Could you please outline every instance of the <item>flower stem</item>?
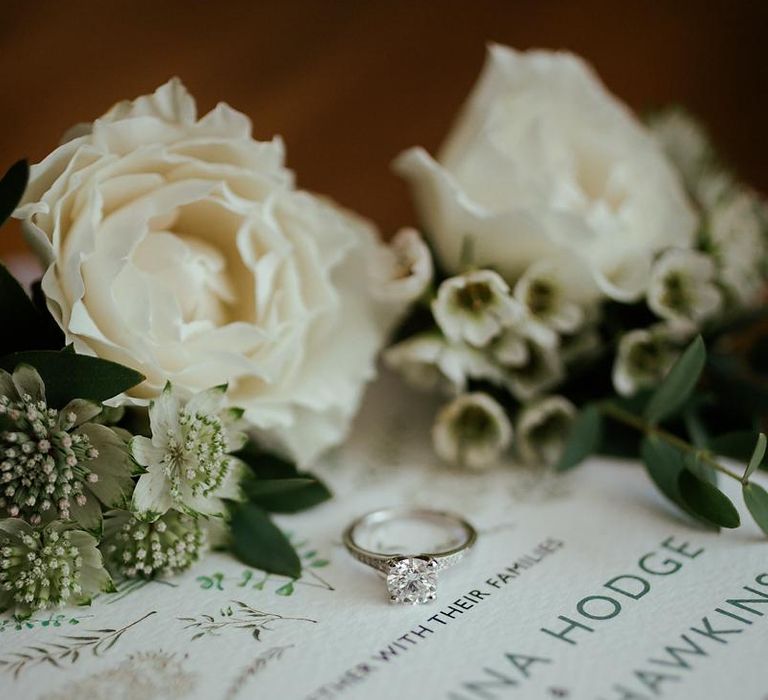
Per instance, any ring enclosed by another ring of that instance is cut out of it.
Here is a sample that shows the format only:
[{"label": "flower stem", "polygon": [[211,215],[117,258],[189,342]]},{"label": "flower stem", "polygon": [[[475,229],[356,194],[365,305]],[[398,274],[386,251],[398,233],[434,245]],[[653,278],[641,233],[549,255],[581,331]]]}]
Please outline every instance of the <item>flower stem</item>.
[{"label": "flower stem", "polygon": [[692,454],[712,468],[740,482],[742,481],[742,477],[719,463],[710,452],[700,449],[671,433],[647,422],[640,417],[611,403],[600,404],[599,409],[602,414],[637,430],[647,435],[653,435],[682,451]]}]

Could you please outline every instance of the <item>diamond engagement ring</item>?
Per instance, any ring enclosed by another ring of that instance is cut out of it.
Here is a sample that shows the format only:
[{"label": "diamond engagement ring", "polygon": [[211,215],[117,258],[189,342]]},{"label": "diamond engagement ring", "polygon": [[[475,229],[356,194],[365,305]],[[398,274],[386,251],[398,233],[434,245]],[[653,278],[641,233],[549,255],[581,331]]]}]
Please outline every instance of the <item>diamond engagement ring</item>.
[{"label": "diamond engagement ring", "polygon": [[[434,600],[436,596],[438,572],[459,562],[477,539],[477,533],[473,526],[463,518],[453,513],[435,510],[403,507],[376,510],[358,518],[349,525],[343,534],[343,543],[353,557],[385,575],[391,603],[422,604]],[[360,539],[382,526],[396,523],[400,521],[409,521],[436,526],[456,533],[451,541],[430,551],[418,553],[386,553],[361,546]]]}]

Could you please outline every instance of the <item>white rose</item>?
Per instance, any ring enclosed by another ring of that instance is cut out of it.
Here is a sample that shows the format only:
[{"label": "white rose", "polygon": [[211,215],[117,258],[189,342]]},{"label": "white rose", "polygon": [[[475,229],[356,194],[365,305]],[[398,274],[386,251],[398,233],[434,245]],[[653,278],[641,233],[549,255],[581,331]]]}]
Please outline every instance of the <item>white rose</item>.
[{"label": "white rose", "polygon": [[469,240],[475,266],[491,265],[511,281],[523,274],[530,264],[541,259],[568,265],[575,274],[569,276],[571,299],[584,301],[604,296],[621,301],[638,300],[646,290],[651,263],[656,252],[669,247],[690,247],[697,221],[677,174],[646,128],[610,93],[582,60],[570,54],[535,51],[522,53],[500,46],[492,46],[483,74],[436,161],[421,148],[411,149],[397,159],[396,168],[411,181],[425,232],[429,234],[444,267],[455,272]]},{"label": "white rose", "polygon": [[304,462],[342,438],[365,383],[374,375],[374,357],[401,302],[375,298],[369,262],[382,253],[373,226],[330,202],[295,188],[291,171],[285,169],[282,141],[253,141],[249,119],[223,103],[198,120],[194,100],[176,78],[151,95],[119,104],[32,168],[30,184],[17,216],[25,220],[25,231],[48,266],[42,284],[51,311],[77,352],[114,360],[143,372],[147,380],[118,402],[144,404],[160,394],[167,380],[186,397],[212,386],[229,383],[228,404],[242,407],[262,437]]}]

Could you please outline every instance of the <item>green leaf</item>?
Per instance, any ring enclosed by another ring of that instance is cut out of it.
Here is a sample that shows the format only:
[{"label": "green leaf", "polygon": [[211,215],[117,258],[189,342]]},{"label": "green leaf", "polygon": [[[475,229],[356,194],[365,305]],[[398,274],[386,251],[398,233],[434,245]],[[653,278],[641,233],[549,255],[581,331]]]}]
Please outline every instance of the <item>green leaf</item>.
[{"label": "green leaf", "polygon": [[759,435],[749,462],[742,479],[745,484],[751,475],[753,474],[762,462],[766,452],[767,441],[765,433],[760,433]]},{"label": "green leaf", "polygon": [[644,415],[647,421],[653,424],[658,423],[676,414],[679,410],[684,405],[697,384],[706,362],[706,350],[702,339],[699,335],[687,348],[671,369],[651,398],[645,409]]},{"label": "green leaf", "polygon": [[89,400],[99,403],[129,389],[144,380],[144,376],[132,369],[110,361],[94,357],[62,351],[32,351],[14,353],[0,358],[0,367],[10,372],[20,363],[30,364],[38,370],[45,384],[47,401],[53,408],[60,408],[73,399],[77,398]]},{"label": "green leaf", "polygon": [[761,486],[755,483],[745,483],[742,488],[744,500],[747,507],[755,522],[766,535],[768,535],[768,492]]},{"label": "green leaf", "polygon": [[655,437],[646,437],[641,444],[641,456],[645,467],[650,477],[662,493],[678,507],[684,507],[678,487],[678,479],[680,474],[685,468],[684,458],[680,451],[663,441]]},{"label": "green leaf", "polygon": [[320,504],[332,498],[332,493],[322,481],[306,473],[309,483],[291,490],[267,494],[250,496],[249,501],[270,512],[287,514],[300,512]]},{"label": "green leaf", "polygon": [[4,353],[37,347],[39,331],[39,326],[42,320],[33,303],[17,280],[11,274],[5,266],[0,263],[0,327],[2,331],[0,338],[0,352]]},{"label": "green leaf", "polygon": [[[42,280],[37,280],[31,284],[31,295],[32,301],[40,317],[40,337],[42,342],[35,349],[59,349],[65,346],[65,338],[63,332],[51,314],[47,306],[47,299],[42,289]],[[25,349],[33,349],[27,346]]]},{"label": "green leaf", "polygon": [[239,560],[247,565],[266,572],[298,579],[301,574],[301,562],[296,552],[285,535],[269,518],[265,511],[251,503],[235,505],[231,522],[232,550]]},{"label": "green leaf", "polygon": [[690,510],[704,520],[721,527],[732,528],[738,527],[740,523],[739,514],[732,502],[718,488],[708,481],[700,477],[685,467],[678,476],[678,487],[682,500]]},{"label": "green leaf", "polygon": [[28,181],[29,173],[29,167],[26,160],[20,160],[11,166],[0,181],[0,226],[2,226],[17,206],[23,195]]},{"label": "green leaf", "polygon": [[238,452],[233,454],[250,466],[255,477],[261,479],[276,479],[293,478],[298,476],[298,471],[295,465],[291,462],[275,454],[264,451],[253,440],[249,440]]},{"label": "green leaf", "polygon": [[[310,473],[298,471],[295,465],[280,456],[262,450],[250,439],[246,445],[234,455],[250,466],[252,478],[246,478],[243,482],[243,487],[251,502],[267,511],[277,513],[296,513],[317,505],[331,498],[332,494],[322,481]],[[265,481],[291,481],[291,488],[277,488],[277,484],[261,491],[257,485]]]},{"label": "green leaf", "polygon": [[709,450],[719,455],[740,461],[745,462],[749,461],[754,450],[756,442],[758,438],[758,433],[753,431],[746,430],[744,431],[734,431],[717,436],[710,439],[708,445]]},{"label": "green leaf", "polygon": [[309,478],[264,479],[255,479],[251,478],[244,481],[242,485],[245,492],[250,499],[296,491],[314,483],[313,479]]},{"label": "green leaf", "polygon": [[578,465],[588,456],[598,451],[602,440],[602,417],[596,405],[587,405],[581,411],[576,418],[571,428],[563,453],[555,466],[555,470],[560,472],[568,470]]}]

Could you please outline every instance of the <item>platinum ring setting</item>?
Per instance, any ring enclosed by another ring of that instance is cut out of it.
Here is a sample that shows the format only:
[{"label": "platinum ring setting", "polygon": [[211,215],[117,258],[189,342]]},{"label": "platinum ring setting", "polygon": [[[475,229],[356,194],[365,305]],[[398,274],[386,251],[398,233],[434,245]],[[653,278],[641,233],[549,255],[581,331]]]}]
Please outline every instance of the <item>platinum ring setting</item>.
[{"label": "platinum ring setting", "polygon": [[[451,512],[421,508],[404,507],[381,509],[370,512],[354,520],[344,531],[342,539],[344,546],[355,559],[385,575],[391,604],[424,604],[436,599],[438,572],[458,563],[477,540],[477,531],[465,518]],[[366,530],[401,519],[424,521],[434,525],[441,525],[461,533],[458,541],[436,551],[413,553],[384,553],[365,548],[358,543],[358,536]]]}]

